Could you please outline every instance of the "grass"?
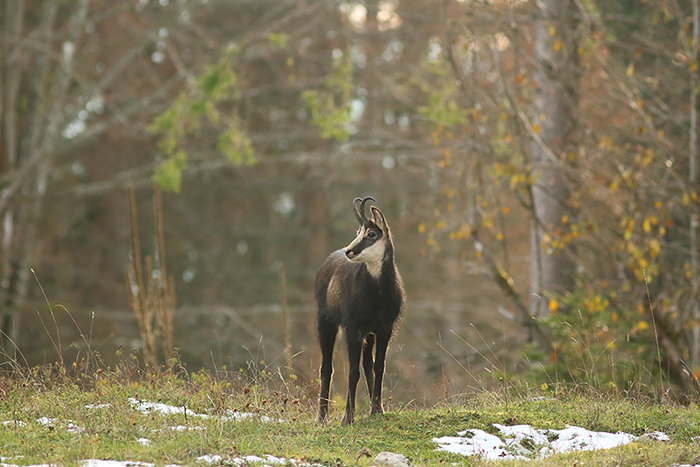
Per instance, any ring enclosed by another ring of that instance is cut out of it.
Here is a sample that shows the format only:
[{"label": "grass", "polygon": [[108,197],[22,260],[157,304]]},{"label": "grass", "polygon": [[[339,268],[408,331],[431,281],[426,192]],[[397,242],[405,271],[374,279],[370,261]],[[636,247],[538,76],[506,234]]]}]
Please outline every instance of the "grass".
[{"label": "grass", "polygon": [[[154,375],[143,373],[131,359],[115,368],[92,370],[86,362],[67,367],[59,365],[24,370],[17,368],[0,379],[0,423],[0,452],[4,462],[21,465],[44,464],[75,466],[83,459],[105,459],[154,462],[158,465],[194,465],[198,456],[219,454],[223,459],[246,455],[267,455],[317,462],[331,466],[369,466],[380,451],[402,453],[419,466],[460,465],[657,465],[700,463],[700,408],[694,406],[662,405],[643,398],[601,392],[579,386],[563,386],[546,390],[517,386],[507,391],[482,391],[427,408],[391,406],[383,416],[366,417],[366,407],[360,407],[360,416],[352,427],[339,427],[343,403],[333,404],[328,425],[317,425],[314,389],[263,368],[253,371],[188,374],[182,367]],[[435,450],[434,437],[455,435],[466,428],[477,428],[495,434],[494,424],[529,424],[536,428],[563,428],[570,424],[598,431],[623,431],[637,435],[661,430],[670,436],[671,442],[642,441],[611,450],[560,455],[537,461],[488,462]],[[131,403],[133,399],[187,408],[183,413],[142,413]],[[255,414],[244,419],[232,419],[233,412]],[[37,422],[42,416],[53,420],[46,425]],[[146,446],[138,439],[151,440]]]}]

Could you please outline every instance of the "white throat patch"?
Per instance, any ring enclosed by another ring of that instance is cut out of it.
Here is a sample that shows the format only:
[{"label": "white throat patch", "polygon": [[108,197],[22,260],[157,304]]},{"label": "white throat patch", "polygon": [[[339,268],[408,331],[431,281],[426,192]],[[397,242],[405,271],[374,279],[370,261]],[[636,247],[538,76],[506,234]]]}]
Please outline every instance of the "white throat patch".
[{"label": "white throat patch", "polygon": [[385,244],[383,241],[379,241],[370,247],[365,249],[356,257],[351,260],[364,262],[371,276],[378,279],[381,273],[383,255],[384,257]]}]

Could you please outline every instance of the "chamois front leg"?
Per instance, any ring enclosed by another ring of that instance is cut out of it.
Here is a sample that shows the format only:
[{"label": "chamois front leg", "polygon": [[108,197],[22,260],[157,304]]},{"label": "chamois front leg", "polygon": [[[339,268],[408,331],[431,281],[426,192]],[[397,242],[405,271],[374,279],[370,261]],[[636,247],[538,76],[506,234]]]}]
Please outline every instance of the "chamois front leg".
[{"label": "chamois front leg", "polygon": [[351,338],[348,334],[348,351],[349,365],[348,388],[345,412],[340,425],[348,425],[353,423],[355,412],[355,405],[357,385],[360,377],[360,360],[362,348],[362,340],[357,338]]},{"label": "chamois front leg", "polygon": [[363,367],[370,401],[372,398],[374,387],[374,370],[373,351],[375,340],[374,334],[368,334],[365,340],[363,350]]},{"label": "chamois front leg", "polygon": [[385,369],[385,358],[388,345],[391,335],[391,330],[388,331],[378,332],[376,338],[376,352],[374,366],[374,388],[371,400],[371,414],[379,414],[384,413],[382,405],[382,391],[383,377]]},{"label": "chamois front leg", "polygon": [[321,386],[319,402],[319,408],[318,421],[324,423],[326,420],[330,395],[330,387],[333,370],[332,365],[333,351],[338,329],[336,326],[319,322],[318,332],[322,355],[322,364],[320,373],[321,381]]}]

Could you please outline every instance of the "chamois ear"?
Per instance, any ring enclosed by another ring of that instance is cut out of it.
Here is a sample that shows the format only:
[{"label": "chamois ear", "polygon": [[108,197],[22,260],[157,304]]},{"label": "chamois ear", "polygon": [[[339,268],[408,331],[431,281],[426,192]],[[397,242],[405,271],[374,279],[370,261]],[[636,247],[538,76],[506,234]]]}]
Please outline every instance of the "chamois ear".
[{"label": "chamois ear", "polygon": [[374,206],[371,206],[370,209],[373,216],[373,222],[385,233],[387,229],[387,224],[383,214],[380,209]]}]

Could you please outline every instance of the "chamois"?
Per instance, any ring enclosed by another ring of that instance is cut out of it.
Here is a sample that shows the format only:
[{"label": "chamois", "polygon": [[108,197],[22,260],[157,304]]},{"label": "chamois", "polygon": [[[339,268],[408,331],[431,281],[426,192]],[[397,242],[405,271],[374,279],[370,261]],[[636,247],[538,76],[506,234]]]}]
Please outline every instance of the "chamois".
[{"label": "chamois", "polygon": [[[326,421],[330,392],[333,350],[339,328],[343,328],[347,347],[349,362],[348,390],[345,411],[341,424],[346,425],[354,422],[356,389],[360,376],[360,360],[361,356],[371,404],[371,414],[383,413],[381,394],[386,352],[393,331],[394,325],[402,310],[405,298],[402,281],[394,261],[394,247],[388,224],[382,212],[375,206],[370,206],[372,218],[366,218],[365,205],[372,197],[354,198],[353,209],[360,226],[355,239],[346,247],[330,254],[317,273],[315,284],[315,297],[318,309],[317,319],[318,337],[322,353],[321,384],[318,420],[322,423]],[[376,344],[374,359],[372,352]]]}]

